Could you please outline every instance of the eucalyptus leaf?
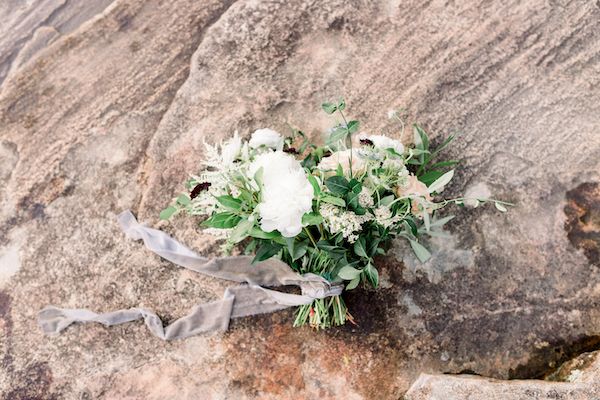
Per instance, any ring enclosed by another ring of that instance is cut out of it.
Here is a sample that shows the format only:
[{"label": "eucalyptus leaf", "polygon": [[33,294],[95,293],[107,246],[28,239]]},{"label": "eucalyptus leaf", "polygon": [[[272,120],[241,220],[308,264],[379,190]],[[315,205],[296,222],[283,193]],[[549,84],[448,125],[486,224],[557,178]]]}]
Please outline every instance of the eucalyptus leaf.
[{"label": "eucalyptus leaf", "polygon": [[347,128],[348,133],[352,133],[356,132],[359,128],[359,121],[353,120],[351,121],[349,121],[346,128]]},{"label": "eucalyptus leaf", "polygon": [[361,271],[353,267],[349,266],[344,266],[339,270],[338,275],[341,278],[345,280],[352,280],[360,276],[361,272]]},{"label": "eucalyptus leaf", "polygon": [[225,208],[234,211],[238,211],[240,210],[242,205],[242,201],[233,197],[229,195],[222,195],[224,196],[220,196],[216,197],[217,201]]},{"label": "eucalyptus leaf", "polygon": [[168,220],[177,210],[177,208],[173,206],[169,206],[160,212],[159,217],[162,220]]},{"label": "eucalyptus leaf", "polygon": [[346,285],[345,290],[351,290],[356,288],[360,282],[360,277],[357,277],[353,279]]},{"label": "eucalyptus leaf", "polygon": [[328,102],[326,102],[321,104],[322,108],[327,114],[333,114],[337,109],[336,105]]},{"label": "eucalyptus leaf", "polygon": [[181,205],[186,206],[190,204],[191,202],[191,201],[190,197],[186,194],[182,194],[178,196],[176,201]]},{"label": "eucalyptus leaf", "polygon": [[507,212],[506,206],[505,208],[502,204],[501,204],[497,202],[494,202],[494,204],[496,208],[497,209],[502,212]]},{"label": "eucalyptus leaf", "polygon": [[326,202],[327,203],[336,205],[340,207],[345,207],[346,205],[345,201],[341,198],[328,195],[325,195],[320,198],[322,202]]},{"label": "eucalyptus leaf", "polygon": [[431,253],[422,245],[416,241],[412,240],[410,240],[410,244],[416,256],[421,262],[425,262],[431,257]]},{"label": "eucalyptus leaf", "polygon": [[233,230],[230,235],[228,239],[229,242],[236,244],[248,237],[250,230],[254,226],[254,222],[247,219],[242,219],[238,224]]},{"label": "eucalyptus leaf", "polygon": [[364,236],[360,236],[356,241],[353,246],[354,253],[359,256],[365,258],[370,258],[367,254],[366,247],[366,240]]}]

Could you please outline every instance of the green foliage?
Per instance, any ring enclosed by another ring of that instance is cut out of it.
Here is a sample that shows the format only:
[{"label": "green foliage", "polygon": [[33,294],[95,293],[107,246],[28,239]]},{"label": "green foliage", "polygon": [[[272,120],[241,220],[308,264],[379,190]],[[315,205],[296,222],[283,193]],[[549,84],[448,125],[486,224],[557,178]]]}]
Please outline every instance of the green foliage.
[{"label": "green foliage", "polygon": [[221,229],[227,229],[235,227],[241,220],[241,217],[230,212],[223,212],[214,214],[209,218],[202,223],[203,226]]},{"label": "green foliage", "polygon": [[[265,232],[261,227],[262,205],[269,191],[264,188],[268,164],[248,177],[249,163],[269,149],[254,150],[245,145],[224,169],[219,151],[225,146],[208,146],[208,168],[186,182],[188,193],[180,194],[159,216],[165,220],[183,210],[193,215],[209,215],[201,226],[228,230],[225,247],[230,250],[237,244],[248,255],[254,254],[253,265],[276,256],[300,274],[315,274],[334,284],[344,285],[346,290],[353,290],[361,284],[377,288],[380,284],[376,257],[385,254],[392,238],[406,238],[419,261],[426,262],[432,255],[423,243],[423,236],[442,237],[446,234],[442,229],[454,216],[440,217],[437,210],[449,204],[465,205],[465,198],[438,200],[439,195],[452,179],[459,160],[443,160],[438,157],[454,140],[455,135],[449,135],[437,147],[422,127],[416,124],[412,128],[414,146],[400,154],[401,144],[392,138],[375,138],[360,142],[361,149],[357,152],[351,136],[360,130],[360,121],[345,118],[346,102],[342,99],[322,104],[322,109],[336,119],[324,145],[315,145],[303,131],[291,128],[291,136],[283,138],[283,150],[297,157],[312,188],[312,210],[300,210],[302,230],[294,237],[284,237],[279,231]],[[340,295],[312,301],[298,308],[293,326],[308,324],[317,329],[340,325],[353,319]],[[332,169],[324,170],[318,166],[324,158],[343,150],[349,150],[351,168],[346,167],[346,160]],[[512,204],[492,199],[468,199],[478,203],[493,202],[498,211],[503,212]],[[410,192],[407,184],[416,178],[426,186],[423,193]],[[391,116],[405,126],[397,112]],[[294,205],[294,196],[289,196],[290,206]],[[210,189],[211,182],[215,182],[216,190]],[[228,152],[236,148],[229,143]],[[360,162],[361,168],[353,167]]]}]

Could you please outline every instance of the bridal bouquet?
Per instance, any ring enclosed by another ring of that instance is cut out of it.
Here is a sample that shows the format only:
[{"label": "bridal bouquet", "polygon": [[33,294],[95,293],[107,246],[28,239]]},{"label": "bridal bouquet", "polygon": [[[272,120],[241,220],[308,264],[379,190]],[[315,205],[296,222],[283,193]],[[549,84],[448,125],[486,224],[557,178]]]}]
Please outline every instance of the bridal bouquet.
[{"label": "bridal bouquet", "polygon": [[[228,253],[237,245],[241,245],[245,254],[254,254],[255,263],[274,257],[279,258],[300,274],[313,273],[335,283],[343,283],[346,290],[352,290],[362,283],[377,288],[379,277],[374,257],[384,254],[392,238],[402,238],[408,241],[419,260],[426,261],[431,255],[421,242],[421,237],[440,235],[440,228],[453,217],[437,218],[436,211],[451,203],[464,205],[466,198],[441,199],[440,195],[453,177],[456,160],[438,161],[439,154],[454,138],[450,136],[435,148],[431,148],[428,136],[420,126],[413,125],[414,147],[405,147],[399,140],[386,136],[359,133],[359,121],[345,119],[345,101],[321,105],[326,113],[339,115],[340,121],[330,129],[325,145],[313,144],[301,131],[295,130],[287,138],[270,129],[258,129],[247,142],[237,135],[218,145],[205,144],[206,152],[201,171],[186,182],[188,192],[177,197],[172,205],[161,212],[161,219],[167,219],[182,210],[192,215],[208,216],[201,224],[209,232],[224,241],[223,252]],[[316,328],[325,328],[354,321],[341,296],[331,296],[299,307],[293,325],[299,326],[307,323]],[[488,201],[493,202],[498,210],[504,212],[508,203],[487,199],[467,199],[472,206]],[[398,113],[392,111],[389,116],[398,120],[404,131],[404,125]]]}]

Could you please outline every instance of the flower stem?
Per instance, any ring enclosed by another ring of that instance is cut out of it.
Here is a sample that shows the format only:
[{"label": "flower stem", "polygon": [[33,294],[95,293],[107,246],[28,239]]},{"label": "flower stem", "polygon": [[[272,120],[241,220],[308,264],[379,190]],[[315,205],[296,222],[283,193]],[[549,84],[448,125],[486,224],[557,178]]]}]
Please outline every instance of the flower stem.
[{"label": "flower stem", "polygon": [[353,170],[352,166],[353,162],[353,145],[351,135],[351,133],[348,128],[348,123],[342,111],[338,110],[344,122],[348,136],[348,140],[350,144],[350,150],[349,165],[350,171],[349,171],[351,180],[353,177]]},{"label": "flower stem", "polygon": [[315,248],[316,249],[318,249],[317,245],[312,235],[308,229],[307,227],[302,228],[304,229]]}]

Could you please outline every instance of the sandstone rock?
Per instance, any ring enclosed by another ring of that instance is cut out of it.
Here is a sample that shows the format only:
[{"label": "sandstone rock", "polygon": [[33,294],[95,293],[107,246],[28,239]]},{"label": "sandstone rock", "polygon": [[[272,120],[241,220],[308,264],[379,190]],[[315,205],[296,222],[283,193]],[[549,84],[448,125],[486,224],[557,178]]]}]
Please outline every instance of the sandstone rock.
[{"label": "sandstone rock", "polygon": [[430,375],[422,374],[406,394],[405,400],[461,400],[465,399],[476,400],[495,400],[514,399],[524,400],[528,399],[545,400],[567,399],[572,400],[587,400],[597,398],[600,394],[600,386],[583,383],[559,383],[534,380],[522,380],[502,381],[471,376]]},{"label": "sandstone rock", "polygon": [[[7,398],[338,398],[400,398],[421,373],[470,372],[493,378],[540,378],[574,355],[597,348],[600,329],[600,270],[592,250],[597,242],[597,212],[590,188],[600,181],[600,7],[593,2],[377,2],[161,1],[118,0],[101,12],[100,6],[65,35],[57,25],[43,23],[47,10],[57,6],[49,1],[34,3],[26,14],[21,8],[1,7],[2,19],[0,53],[0,80],[37,29],[48,25],[62,34],[52,40],[34,40],[28,48],[41,48],[28,61],[16,64],[0,92],[0,255],[10,254],[11,265],[3,269],[0,290],[0,385]],[[214,255],[218,244],[197,230],[194,221],[181,218],[160,224],[158,214],[202,156],[202,140],[217,141],[239,130],[242,135],[265,125],[285,132],[287,122],[318,137],[332,121],[318,109],[321,100],[344,95],[351,115],[361,120],[363,130],[399,135],[399,127],[385,117],[389,108],[405,106],[411,119],[422,121],[438,141],[446,131],[463,132],[447,157],[465,159],[454,183],[446,189],[450,197],[484,184],[494,196],[518,203],[507,215],[488,208],[460,210],[448,229],[451,240],[434,244],[433,260],[420,266],[399,242],[388,257],[377,261],[386,286],[376,292],[348,293],[347,300],[359,324],[325,332],[291,328],[292,311],[236,321],[229,333],[164,344],[147,333],[141,323],[107,329],[100,326],[72,327],[56,338],[43,337],[35,326],[35,313],[48,303],[105,310],[141,305],[151,307],[170,321],[198,302],[219,298],[226,283],[188,273],[148,255],[139,244],[125,241],[115,222],[116,213],[130,207],[142,220],[169,232],[198,251]],[[585,243],[573,236],[573,226],[585,233]]]}]

